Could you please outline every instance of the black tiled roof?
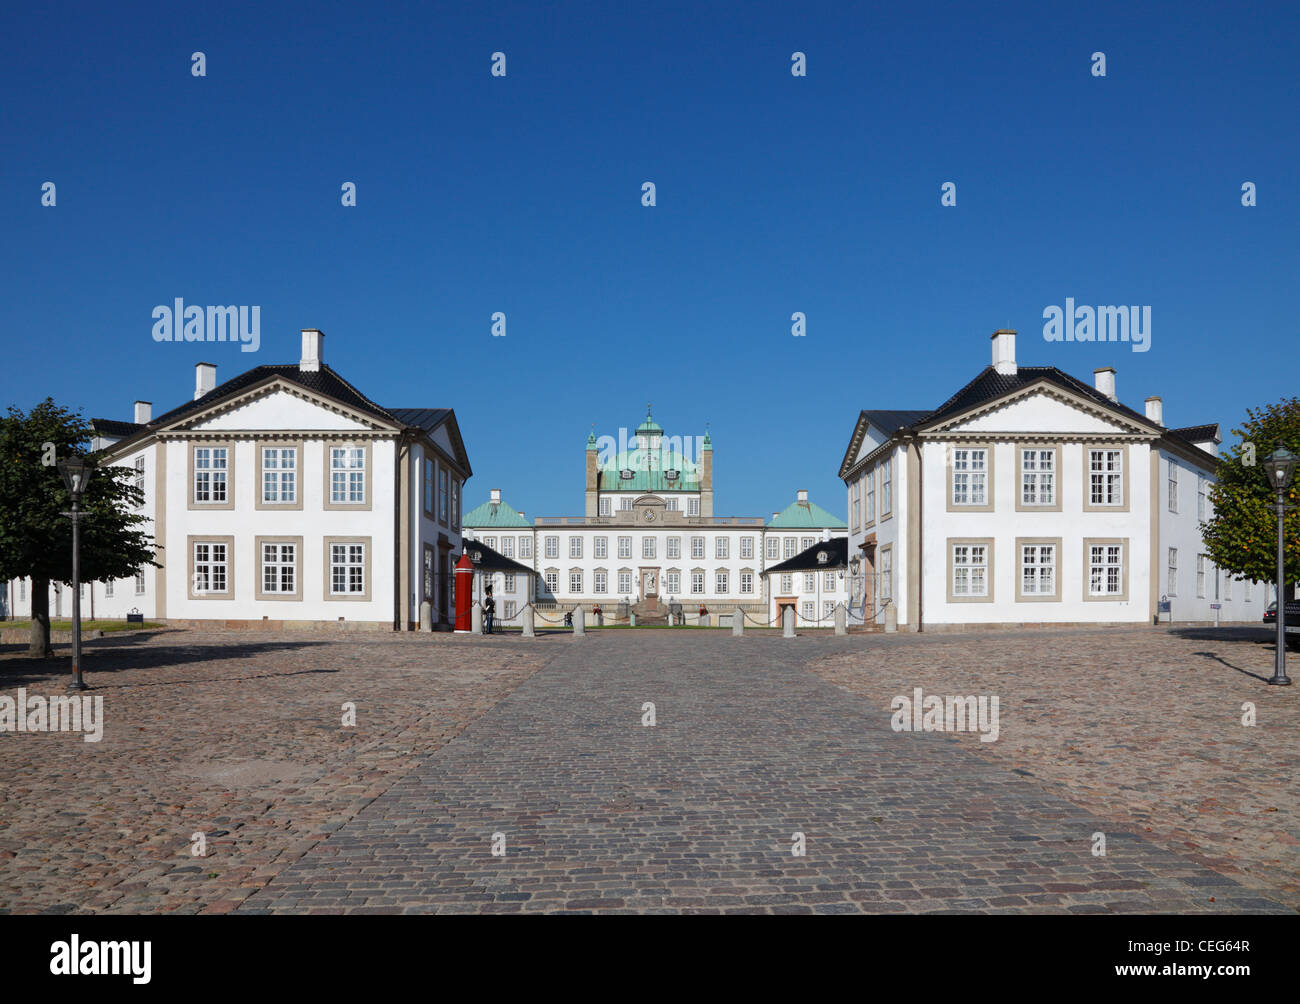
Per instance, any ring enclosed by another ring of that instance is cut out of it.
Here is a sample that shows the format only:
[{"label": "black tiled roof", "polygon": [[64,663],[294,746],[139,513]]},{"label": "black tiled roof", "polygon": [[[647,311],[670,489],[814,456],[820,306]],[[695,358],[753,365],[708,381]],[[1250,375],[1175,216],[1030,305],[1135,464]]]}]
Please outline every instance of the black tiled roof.
[{"label": "black tiled roof", "polygon": [[912,426],[922,421],[932,413],[927,410],[865,410],[861,413],[873,425],[884,432],[888,436],[892,436],[898,429]]},{"label": "black tiled roof", "polygon": [[506,557],[480,541],[467,539],[463,542],[464,550],[469,554],[476,569],[490,571],[498,571],[516,573],[536,574],[534,570],[510,558]]},{"label": "black tiled roof", "polygon": [[1044,366],[1020,366],[1015,374],[1001,374],[989,365],[974,379],[927,417],[926,422],[937,421],[1024,388],[1038,381],[1046,381],[1145,424],[1153,425],[1146,416],[1111,399],[1095,388],[1065,373],[1056,367]]},{"label": "black tiled roof", "polygon": [[266,379],[277,376],[310,390],[332,398],[356,410],[389,421],[397,421],[391,413],[366,397],[324,363],[317,372],[303,372],[297,363],[259,365],[219,385],[199,399],[188,402],[159,416],[149,423],[148,428],[158,428],[240,393]]},{"label": "black tiled roof", "polygon": [[1218,439],[1219,433],[1219,423],[1213,423],[1167,430],[1169,434],[1194,444]]},{"label": "black tiled roof", "polygon": [[389,413],[400,422],[408,426],[417,427],[430,434],[439,425],[453,412],[449,408],[389,408]]},{"label": "black tiled roof", "polygon": [[[820,541],[791,558],[765,569],[763,574],[832,570],[847,567],[848,545],[848,537],[835,537],[825,541]],[[818,552],[826,552],[827,559],[824,563],[817,560]]]},{"label": "black tiled roof", "polygon": [[131,436],[145,427],[132,422],[126,422],[108,419],[92,418],[91,423],[93,429],[101,435],[122,437]]}]

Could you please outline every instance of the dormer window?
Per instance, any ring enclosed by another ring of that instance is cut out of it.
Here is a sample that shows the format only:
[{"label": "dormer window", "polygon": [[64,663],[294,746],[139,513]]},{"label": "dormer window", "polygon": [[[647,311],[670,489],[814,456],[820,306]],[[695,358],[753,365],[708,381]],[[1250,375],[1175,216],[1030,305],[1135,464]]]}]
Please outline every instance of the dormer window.
[{"label": "dormer window", "polygon": [[680,471],[674,469],[665,471],[665,477],[667,481],[676,481],[680,475]]},{"label": "dormer window", "polygon": [[635,472],[629,468],[625,468],[620,471],[620,478],[623,480],[632,480],[635,476]]}]

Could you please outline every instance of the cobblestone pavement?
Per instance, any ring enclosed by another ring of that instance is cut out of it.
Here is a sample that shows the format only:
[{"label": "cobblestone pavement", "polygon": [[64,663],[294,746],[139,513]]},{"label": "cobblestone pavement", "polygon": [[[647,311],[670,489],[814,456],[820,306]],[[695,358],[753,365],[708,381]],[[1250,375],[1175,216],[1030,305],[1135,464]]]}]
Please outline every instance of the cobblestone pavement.
[{"label": "cobblestone pavement", "polygon": [[[476,646],[463,636],[169,631],[88,642],[83,663],[94,695],[104,697],[104,739],[88,744],[76,733],[0,733],[0,912],[227,912],[356,813],[526,678],[544,661],[545,644],[530,649],[492,639]],[[16,645],[0,649],[0,694],[61,695],[68,681],[68,659],[30,661]],[[356,727],[342,728],[343,702],[356,702]],[[191,855],[192,834],[206,833],[207,856]]]},{"label": "cobblestone pavement", "polygon": [[[1105,816],[1109,827],[1128,830],[1157,841],[1300,910],[1300,686],[1276,689],[1263,683],[1274,671],[1271,629],[1213,630],[1199,629],[973,634],[960,637],[874,638],[870,657],[845,653],[812,662],[812,671],[881,707],[918,685],[926,693],[1000,695],[1001,739],[987,744],[966,734],[949,740],[1005,769],[1026,771],[1045,789]],[[1243,727],[1244,702],[1256,705],[1257,725]],[[1297,675],[1300,658],[1292,652],[1290,674]]]},{"label": "cobblestone pavement", "polygon": [[[928,912],[1292,912],[1277,894],[1245,887],[1186,852],[1114,826],[1105,801],[1076,805],[1042,783],[941,734],[893,732],[886,696],[948,683],[948,663],[968,664],[973,651],[1031,666],[1044,680],[1033,685],[1050,695],[1050,680],[1089,667],[1100,657],[1148,675],[1148,686],[1128,696],[1177,703],[1176,669],[1192,649],[1215,650],[1228,664],[1247,661],[1235,642],[1178,642],[1155,632],[1005,634],[959,639],[819,636],[788,640],[769,634],[642,631],[545,640],[551,661],[436,754],[421,758],[413,770],[242,904],[252,912]],[[1255,699],[1269,722],[1286,713],[1285,697],[1207,656],[1181,672],[1225,674],[1226,718],[1242,700]],[[1242,740],[1210,715],[1186,744],[1257,742],[1255,757],[1277,756],[1279,777],[1291,772],[1272,726]],[[869,677],[874,696],[864,700],[803,667],[825,657],[819,671],[856,685]],[[1017,745],[1023,715],[1016,709],[1003,723],[1003,742]],[[1217,787],[1228,766],[1202,762],[1204,783]],[[1108,855],[1091,854],[1093,833],[1106,834]],[[642,725],[645,701],[655,704],[656,726]],[[806,856],[791,855],[795,833],[805,836]],[[492,856],[494,833],[504,838],[505,856]],[[1189,781],[1187,798],[1214,797],[1219,789],[1197,792]],[[1099,694],[1086,686],[1077,700],[1094,705]]]}]

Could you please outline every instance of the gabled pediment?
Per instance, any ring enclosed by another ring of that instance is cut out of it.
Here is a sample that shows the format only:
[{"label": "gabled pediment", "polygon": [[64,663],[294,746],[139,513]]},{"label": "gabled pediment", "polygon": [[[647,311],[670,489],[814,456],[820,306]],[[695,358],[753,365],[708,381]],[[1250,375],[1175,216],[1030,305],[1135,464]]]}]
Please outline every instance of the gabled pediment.
[{"label": "gabled pediment", "polygon": [[343,404],[286,381],[274,380],[239,396],[217,403],[210,409],[198,411],[187,416],[168,431],[179,432],[230,432],[253,431],[312,432],[361,432],[388,431],[393,427],[356,411]]},{"label": "gabled pediment", "polygon": [[985,403],[967,412],[951,416],[923,430],[925,434],[1034,435],[1048,433],[1061,433],[1085,435],[1116,435],[1151,434],[1151,430],[1119,413],[1095,402],[1043,382]]}]

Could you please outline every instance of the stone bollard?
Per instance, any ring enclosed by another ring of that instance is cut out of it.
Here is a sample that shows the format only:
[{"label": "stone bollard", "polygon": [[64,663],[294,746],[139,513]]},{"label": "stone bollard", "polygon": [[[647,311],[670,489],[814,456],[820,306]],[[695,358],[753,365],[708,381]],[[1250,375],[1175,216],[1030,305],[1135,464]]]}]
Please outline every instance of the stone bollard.
[{"label": "stone bollard", "polygon": [[710,624],[710,619],[711,615],[707,614],[699,616],[699,627],[708,627]]},{"label": "stone bollard", "polygon": [[432,603],[426,600],[420,604],[420,627],[421,631],[432,631]]},{"label": "stone bollard", "polygon": [[595,626],[600,627],[604,627],[604,615],[603,611],[595,615]]},{"label": "stone bollard", "polygon": [[573,637],[585,637],[585,613],[580,607],[573,611]]},{"label": "stone bollard", "polygon": [[886,633],[895,633],[898,629],[898,619],[897,610],[892,601],[886,601],[885,611],[885,624],[884,629]]},{"label": "stone bollard", "polygon": [[636,614],[633,612],[629,614],[629,621],[630,627],[636,627]]},{"label": "stone bollard", "polygon": [[837,635],[847,635],[847,612],[844,605],[837,603],[834,612],[834,633]]},{"label": "stone bollard", "polygon": [[526,607],[521,616],[522,624],[522,637],[535,637],[535,615],[532,606]]},{"label": "stone bollard", "polygon": [[744,632],[744,619],[745,615],[739,607],[734,609],[732,616],[732,632],[733,636],[743,636]]},{"label": "stone bollard", "polygon": [[474,634],[481,634],[483,627],[483,613],[481,605],[473,602],[471,610],[471,632]]},{"label": "stone bollard", "polygon": [[787,638],[791,638],[795,637],[795,615],[793,607],[787,606],[784,610],[782,615],[783,637]]}]

